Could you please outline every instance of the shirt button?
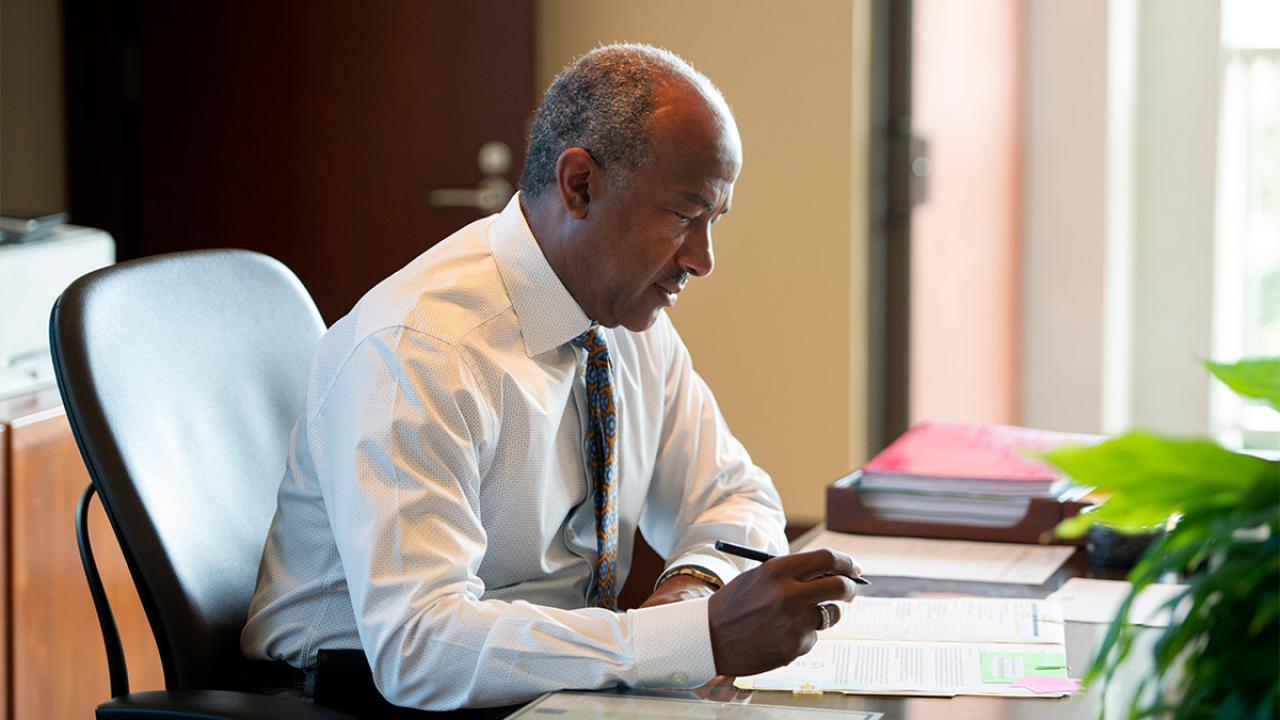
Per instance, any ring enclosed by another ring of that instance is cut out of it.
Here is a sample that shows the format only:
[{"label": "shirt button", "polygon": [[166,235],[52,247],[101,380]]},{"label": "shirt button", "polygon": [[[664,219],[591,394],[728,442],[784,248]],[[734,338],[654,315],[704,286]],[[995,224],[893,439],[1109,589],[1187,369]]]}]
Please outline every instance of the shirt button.
[{"label": "shirt button", "polygon": [[689,683],[689,676],[683,673],[677,672],[669,675],[669,679],[673,684],[682,685]]}]

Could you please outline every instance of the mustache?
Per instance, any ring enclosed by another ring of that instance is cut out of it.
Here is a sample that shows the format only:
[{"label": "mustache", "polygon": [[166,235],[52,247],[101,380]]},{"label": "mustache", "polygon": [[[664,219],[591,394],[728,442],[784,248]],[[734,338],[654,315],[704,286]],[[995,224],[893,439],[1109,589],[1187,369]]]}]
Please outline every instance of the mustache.
[{"label": "mustache", "polygon": [[687,271],[679,271],[660,280],[660,283],[668,286],[673,285],[682,290],[688,282],[689,274]]}]

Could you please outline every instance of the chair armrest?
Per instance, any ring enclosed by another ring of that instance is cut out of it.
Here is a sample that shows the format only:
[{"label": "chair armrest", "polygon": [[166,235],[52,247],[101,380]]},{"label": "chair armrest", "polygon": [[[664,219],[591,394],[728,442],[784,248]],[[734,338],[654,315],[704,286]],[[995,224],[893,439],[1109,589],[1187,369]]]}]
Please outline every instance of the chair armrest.
[{"label": "chair armrest", "polygon": [[219,690],[184,690],[180,691],[154,691],[130,693],[100,704],[95,711],[98,720],[211,720],[222,718],[238,720],[278,720],[285,717],[294,720],[357,720],[355,715],[317,705],[308,699]]}]

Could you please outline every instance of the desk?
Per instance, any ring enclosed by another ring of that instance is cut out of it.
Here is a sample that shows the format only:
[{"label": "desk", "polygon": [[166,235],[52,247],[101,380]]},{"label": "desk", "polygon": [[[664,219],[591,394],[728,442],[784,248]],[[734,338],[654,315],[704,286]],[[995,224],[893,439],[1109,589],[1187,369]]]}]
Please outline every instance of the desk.
[{"label": "desk", "polygon": [[[929,720],[935,718],[1026,720],[1092,719],[1098,717],[1104,699],[1099,687],[1061,699],[1039,698],[1004,698],[965,696],[953,698],[924,698],[826,694],[820,697],[797,697],[785,692],[745,691],[734,688],[730,678],[719,678],[710,684],[693,691],[620,691],[643,695],[697,699],[713,702],[808,707],[841,710],[859,710],[883,713],[885,720]],[[859,594],[874,596],[908,596],[923,593],[947,593],[996,597],[1045,597],[1072,577],[1083,576],[1122,579],[1124,572],[1091,570],[1081,548],[1042,586],[1033,586],[905,578],[874,577],[874,585],[859,588]],[[1107,697],[1108,717],[1121,716],[1127,700],[1127,692],[1150,667],[1150,645],[1157,633],[1147,628],[1138,639],[1125,676],[1117,676]],[[1108,625],[1067,622],[1066,627],[1066,647],[1071,676],[1080,678],[1091,662],[1095,650],[1105,634]],[[792,544],[793,549],[802,547],[822,530],[821,526],[798,538]]]}]

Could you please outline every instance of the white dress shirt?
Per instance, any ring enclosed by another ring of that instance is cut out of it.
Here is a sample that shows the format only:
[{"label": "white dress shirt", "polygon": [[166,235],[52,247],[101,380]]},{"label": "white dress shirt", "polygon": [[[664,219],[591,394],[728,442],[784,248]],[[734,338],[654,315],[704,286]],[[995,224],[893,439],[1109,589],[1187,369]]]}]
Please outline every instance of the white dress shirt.
[{"label": "white dress shirt", "polygon": [[[585,352],[568,342],[591,324],[547,262],[525,221],[516,197],[503,211],[457,231],[374,288],[321,339],[311,370],[305,408],[296,428],[241,647],[249,657],[312,667],[320,648],[364,648],[379,690],[394,704],[430,709],[508,704],[554,689],[641,686],[694,687],[715,675],[705,599],[616,613],[594,606],[595,519],[585,450]],[[727,582],[752,563],[714,551],[714,540],[723,539],[777,553],[785,550],[781,504],[769,478],[735,440],[669,319],[663,313],[649,331],[605,330],[612,356],[618,421],[619,584],[627,577],[636,527],[671,566],[702,565]]]}]

